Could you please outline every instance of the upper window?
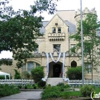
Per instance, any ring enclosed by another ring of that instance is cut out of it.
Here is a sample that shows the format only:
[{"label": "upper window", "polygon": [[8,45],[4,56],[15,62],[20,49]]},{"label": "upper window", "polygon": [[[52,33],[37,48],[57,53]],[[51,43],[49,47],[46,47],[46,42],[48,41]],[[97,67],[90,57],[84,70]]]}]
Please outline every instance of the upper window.
[{"label": "upper window", "polygon": [[74,48],[75,46],[75,44],[71,44],[71,48]]},{"label": "upper window", "polygon": [[52,33],[56,33],[56,28],[54,27],[52,27]]},{"label": "upper window", "polygon": [[55,51],[56,49],[59,53],[60,49],[60,44],[54,44],[53,47]]},{"label": "upper window", "polygon": [[61,27],[58,27],[58,33],[61,33]]}]

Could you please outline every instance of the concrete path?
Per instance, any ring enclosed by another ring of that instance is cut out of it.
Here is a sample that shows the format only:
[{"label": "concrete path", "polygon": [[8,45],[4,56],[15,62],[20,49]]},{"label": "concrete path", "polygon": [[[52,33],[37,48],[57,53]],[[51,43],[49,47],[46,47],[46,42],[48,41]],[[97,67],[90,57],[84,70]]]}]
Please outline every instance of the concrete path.
[{"label": "concrete path", "polygon": [[20,92],[20,93],[9,96],[8,96],[1,98],[0,99],[1,100],[41,100],[41,95],[42,91],[27,91],[25,92]]}]

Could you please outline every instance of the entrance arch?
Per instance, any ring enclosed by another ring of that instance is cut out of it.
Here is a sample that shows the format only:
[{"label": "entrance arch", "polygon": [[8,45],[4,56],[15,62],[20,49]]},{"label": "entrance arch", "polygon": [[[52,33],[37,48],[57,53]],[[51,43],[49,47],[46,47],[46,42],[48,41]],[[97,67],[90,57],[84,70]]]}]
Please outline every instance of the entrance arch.
[{"label": "entrance arch", "polygon": [[54,62],[50,62],[49,65],[49,73],[48,77],[62,77],[62,63],[60,62],[56,63]]}]

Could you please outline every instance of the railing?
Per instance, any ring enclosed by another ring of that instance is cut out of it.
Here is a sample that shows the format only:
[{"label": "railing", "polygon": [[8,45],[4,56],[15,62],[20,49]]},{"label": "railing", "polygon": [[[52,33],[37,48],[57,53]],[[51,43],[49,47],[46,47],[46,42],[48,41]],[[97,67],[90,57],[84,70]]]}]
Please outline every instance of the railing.
[{"label": "railing", "polygon": [[49,33],[48,37],[50,41],[63,41],[65,38],[65,33]]},{"label": "railing", "polygon": [[[82,80],[69,80],[69,85],[76,87],[83,85],[82,84]],[[84,80],[84,84],[88,84],[96,86],[100,86],[100,80],[94,80],[92,83],[92,80]]]},{"label": "railing", "polygon": [[0,84],[14,84],[18,85],[23,84],[21,85],[30,84],[34,84],[34,80],[30,80],[22,79],[0,79]]}]

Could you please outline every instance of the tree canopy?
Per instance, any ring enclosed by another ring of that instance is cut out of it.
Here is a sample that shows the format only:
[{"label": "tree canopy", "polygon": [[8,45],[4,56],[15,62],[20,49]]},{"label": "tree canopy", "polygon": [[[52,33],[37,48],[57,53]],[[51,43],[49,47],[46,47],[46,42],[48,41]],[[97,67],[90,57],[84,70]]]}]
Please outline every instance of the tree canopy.
[{"label": "tree canopy", "polygon": [[[84,56],[84,62],[86,63],[90,63],[91,65],[91,66],[92,72],[94,68],[92,67],[99,65],[100,60],[99,59],[100,55],[100,51],[97,50],[100,50],[100,35],[98,34],[100,30],[99,31],[100,27],[100,22],[98,21],[97,20],[97,15],[95,14],[88,13],[87,15],[86,13],[86,17],[85,20],[81,21],[83,22],[83,35],[84,33],[83,37],[84,36],[83,38],[84,42],[83,40],[84,48],[84,52],[83,50]],[[76,41],[78,41],[78,42],[75,47],[75,48],[77,52],[80,48],[81,50],[81,32],[80,34],[81,30],[81,25],[80,25],[81,23],[79,22],[77,30],[77,33],[71,36],[70,38],[72,38]]]},{"label": "tree canopy", "polygon": [[17,63],[17,67],[19,68],[26,62],[27,58],[33,57],[32,56],[32,51],[34,51],[37,47],[38,46],[36,42],[35,41],[37,37],[41,35],[40,31],[39,30],[42,26],[42,21],[43,17],[41,16],[36,16],[35,14],[38,12],[42,13],[43,11],[47,11],[52,14],[56,9],[56,4],[52,1],[54,0],[36,0],[34,5],[31,5],[29,11],[25,10],[18,10],[16,13],[14,10],[11,6],[7,6],[8,2],[9,4],[8,0],[2,0],[4,1],[0,1],[0,33],[0,52],[4,50],[8,51],[8,50],[12,52],[13,54],[13,58],[18,61]]}]

